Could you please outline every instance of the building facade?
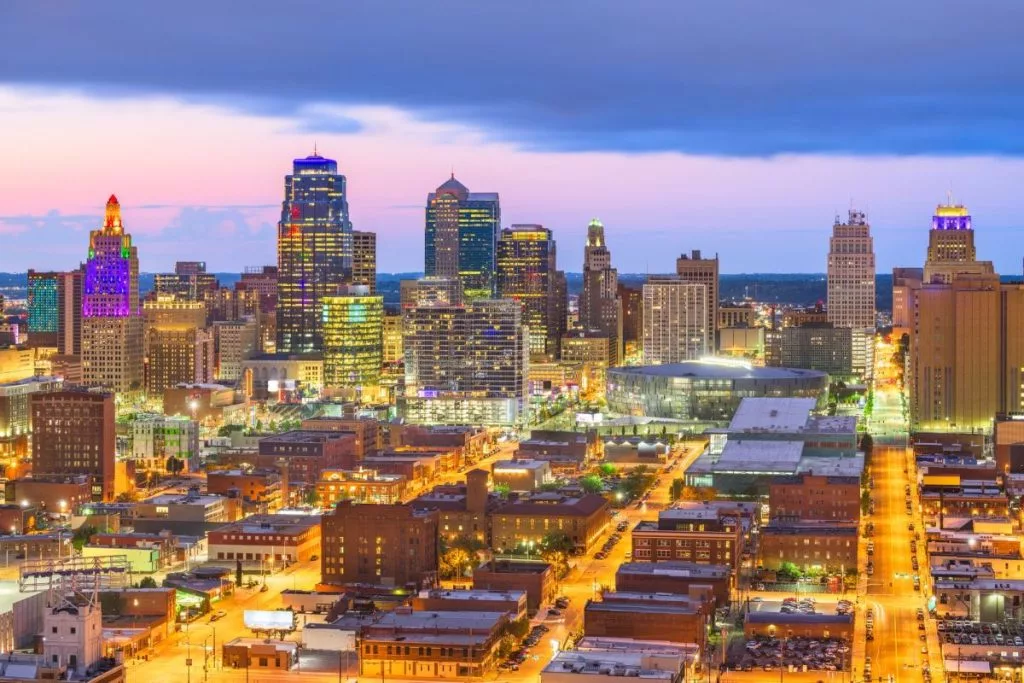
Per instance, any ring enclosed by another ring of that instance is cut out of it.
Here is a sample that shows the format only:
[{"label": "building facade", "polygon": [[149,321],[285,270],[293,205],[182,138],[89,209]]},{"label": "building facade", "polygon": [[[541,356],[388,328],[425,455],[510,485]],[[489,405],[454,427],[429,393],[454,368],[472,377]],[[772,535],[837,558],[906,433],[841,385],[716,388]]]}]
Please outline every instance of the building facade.
[{"label": "building facade", "polygon": [[713,347],[715,340],[715,332],[717,328],[719,301],[719,261],[717,253],[714,258],[704,258],[699,250],[692,250],[690,255],[683,254],[676,260],[676,274],[684,282],[694,284],[703,284],[705,288],[705,297],[704,309],[706,313],[706,322],[704,326],[709,338],[709,345]]},{"label": "building facade", "polygon": [[837,215],[833,227],[827,264],[827,305],[828,321],[838,328],[875,328],[875,259],[869,225],[863,212],[851,209],[847,221],[843,224]]},{"label": "building facade", "polygon": [[125,233],[117,198],[112,194],[106,206],[104,224],[100,229],[91,231],[88,258],[84,267],[82,305],[82,352],[83,382],[89,386],[96,386],[123,393],[141,391],[143,387],[143,327],[140,315],[138,282],[139,266],[137,251],[129,234]]},{"label": "building facade", "polygon": [[363,285],[354,285],[340,289],[338,294],[323,297],[324,385],[329,388],[345,388],[354,389],[379,385],[383,358],[383,323],[384,309],[382,296],[370,294],[370,287]]},{"label": "building facade", "polygon": [[376,241],[376,233],[365,231],[353,231],[353,263],[351,284],[359,286],[367,286],[370,295],[376,294],[377,252]]},{"label": "building facade", "polygon": [[783,328],[781,340],[781,363],[783,367],[810,369],[825,372],[838,377],[848,377],[854,372],[853,357],[852,329],[844,327],[837,327],[827,324]]},{"label": "building facade", "polygon": [[564,327],[564,320],[559,324],[555,314],[558,307],[555,303],[556,248],[551,231],[539,225],[515,225],[502,230],[497,246],[496,269],[496,286],[498,298],[517,301],[522,306],[522,324],[529,328],[529,346],[531,354],[556,356],[559,339]]},{"label": "building facade", "polygon": [[709,332],[707,310],[709,298],[707,283],[689,282],[678,276],[650,276],[643,287],[643,361],[649,365],[662,365],[697,359],[709,353],[713,331]]},{"label": "building facade", "polygon": [[599,220],[593,219],[588,226],[587,238],[584,250],[583,273],[583,287],[579,299],[579,324],[585,333],[595,333],[608,339],[609,345],[609,365],[618,365],[623,357],[623,308],[619,293],[617,270],[612,267],[610,251],[606,245],[604,227]]},{"label": "building facade", "polygon": [[498,193],[472,193],[451,174],[451,178],[427,196],[426,206],[425,245],[425,275],[459,279],[467,299],[493,297],[495,290],[495,255],[500,223],[500,204]]},{"label": "building facade", "polygon": [[321,310],[323,297],[332,294],[351,278],[353,260],[352,227],[349,217],[345,176],[338,173],[337,162],[315,154],[293,161],[293,173],[285,177],[285,194],[278,230],[277,316],[276,349],[277,353],[303,353],[321,351],[323,347]]},{"label": "building facade", "polygon": [[114,397],[111,393],[67,389],[59,391],[36,393],[31,397],[32,423],[32,468],[34,475],[87,475],[90,479],[93,501],[108,501],[114,499],[115,485],[115,454],[116,450]]}]

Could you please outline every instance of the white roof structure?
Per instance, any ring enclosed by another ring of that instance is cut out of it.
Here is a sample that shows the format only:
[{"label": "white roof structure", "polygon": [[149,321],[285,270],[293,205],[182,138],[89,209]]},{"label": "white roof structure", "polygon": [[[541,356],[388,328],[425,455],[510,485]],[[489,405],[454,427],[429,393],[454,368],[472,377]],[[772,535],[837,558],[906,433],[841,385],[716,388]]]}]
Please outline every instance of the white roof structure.
[{"label": "white roof structure", "polygon": [[816,405],[815,399],[807,398],[747,397],[742,400],[734,415],[729,427],[730,431],[751,430],[777,432],[797,432],[803,429]]}]

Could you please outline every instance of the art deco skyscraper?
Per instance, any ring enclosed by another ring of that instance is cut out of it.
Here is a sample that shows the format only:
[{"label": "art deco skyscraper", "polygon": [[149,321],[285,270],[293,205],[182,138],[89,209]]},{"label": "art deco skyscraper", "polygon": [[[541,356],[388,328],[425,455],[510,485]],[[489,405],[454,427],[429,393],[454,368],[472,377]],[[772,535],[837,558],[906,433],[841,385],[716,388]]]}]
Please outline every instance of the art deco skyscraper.
[{"label": "art deco skyscraper", "polygon": [[833,228],[827,266],[827,320],[836,327],[849,328],[875,328],[875,259],[869,225],[863,212],[850,209],[847,223],[842,223],[837,215]]},{"label": "art deco skyscraper", "polygon": [[557,356],[557,346],[564,328],[564,323],[560,326],[555,318],[559,309],[556,299],[561,288],[557,286],[556,247],[550,230],[538,225],[515,225],[502,230],[497,250],[497,292],[499,298],[515,300],[521,304],[523,309],[522,323],[529,328],[530,353]]},{"label": "art deco skyscraper", "polygon": [[82,363],[84,384],[91,386],[101,386],[120,393],[142,390],[143,378],[143,330],[139,307],[139,292],[138,285],[139,265],[137,252],[130,235],[125,232],[117,198],[112,194],[106,206],[104,224],[100,229],[91,231],[88,257],[84,269],[82,301]]},{"label": "art deco skyscraper", "polygon": [[605,241],[604,225],[595,218],[588,226],[587,239],[584,252],[582,291],[579,298],[579,313],[580,325],[586,333],[596,332],[609,340],[609,365],[619,365],[623,356],[623,325],[622,302],[618,295],[618,283],[617,270],[611,266],[611,255]]},{"label": "art deco skyscraper", "polygon": [[927,256],[924,268],[924,284],[949,283],[957,276],[966,274],[979,275],[994,274],[994,268],[991,261],[977,261],[972,220],[965,206],[949,204],[938,206],[932,219]]},{"label": "art deco skyscraper", "polygon": [[425,247],[425,275],[461,279],[465,299],[488,298],[495,295],[495,254],[500,224],[500,206],[498,193],[472,193],[451,174],[451,178],[428,195],[426,206]]},{"label": "art deco skyscraper", "polygon": [[338,173],[336,161],[315,155],[293,161],[293,173],[285,177],[285,196],[278,230],[277,317],[277,338],[276,351],[280,353],[298,353],[323,351],[321,298],[336,293],[339,286],[348,283],[351,276],[353,256],[353,238],[346,193],[346,177]]}]

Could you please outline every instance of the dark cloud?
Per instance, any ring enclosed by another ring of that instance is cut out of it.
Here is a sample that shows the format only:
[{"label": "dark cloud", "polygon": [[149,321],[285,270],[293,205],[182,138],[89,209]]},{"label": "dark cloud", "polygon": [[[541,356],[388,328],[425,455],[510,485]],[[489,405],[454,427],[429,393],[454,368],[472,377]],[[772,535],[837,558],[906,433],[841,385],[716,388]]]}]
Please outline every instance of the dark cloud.
[{"label": "dark cloud", "polygon": [[582,0],[495,3],[466,0],[354,3],[253,0],[241,11],[236,3],[184,0],[168,3],[7,0],[0,11],[0,82],[75,87],[106,95],[155,92],[222,104],[255,113],[293,116],[301,132],[356,132],[359,124],[316,108],[336,104],[394,105],[425,118],[476,124],[496,138],[543,150],[678,151],[746,156],[784,153],[925,154],[1023,154],[1024,44],[1017,33],[1024,22],[1024,4],[1017,0],[977,0],[962,3],[915,0],[759,3],[748,0],[697,2]]}]

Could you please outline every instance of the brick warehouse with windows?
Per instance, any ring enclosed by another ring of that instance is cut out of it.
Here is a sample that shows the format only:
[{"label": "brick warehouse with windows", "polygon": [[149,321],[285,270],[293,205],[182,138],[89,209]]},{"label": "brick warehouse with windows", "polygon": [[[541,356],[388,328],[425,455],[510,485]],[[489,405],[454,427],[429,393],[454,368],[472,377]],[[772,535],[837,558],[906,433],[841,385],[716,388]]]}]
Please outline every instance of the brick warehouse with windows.
[{"label": "brick warehouse with windows", "polygon": [[632,550],[634,560],[641,562],[653,562],[677,560],[702,564],[716,564],[725,565],[738,572],[743,550],[743,526],[740,518],[729,510],[717,504],[711,504],[685,509],[673,509],[662,511],[656,521],[640,521],[632,531]]},{"label": "brick warehouse with windows", "polygon": [[359,504],[348,500],[338,503],[333,513],[322,516],[322,546],[321,571],[323,584],[336,586],[356,583],[399,586],[412,585],[418,587],[434,585],[438,563],[438,517],[435,511],[418,511],[407,505]]}]

